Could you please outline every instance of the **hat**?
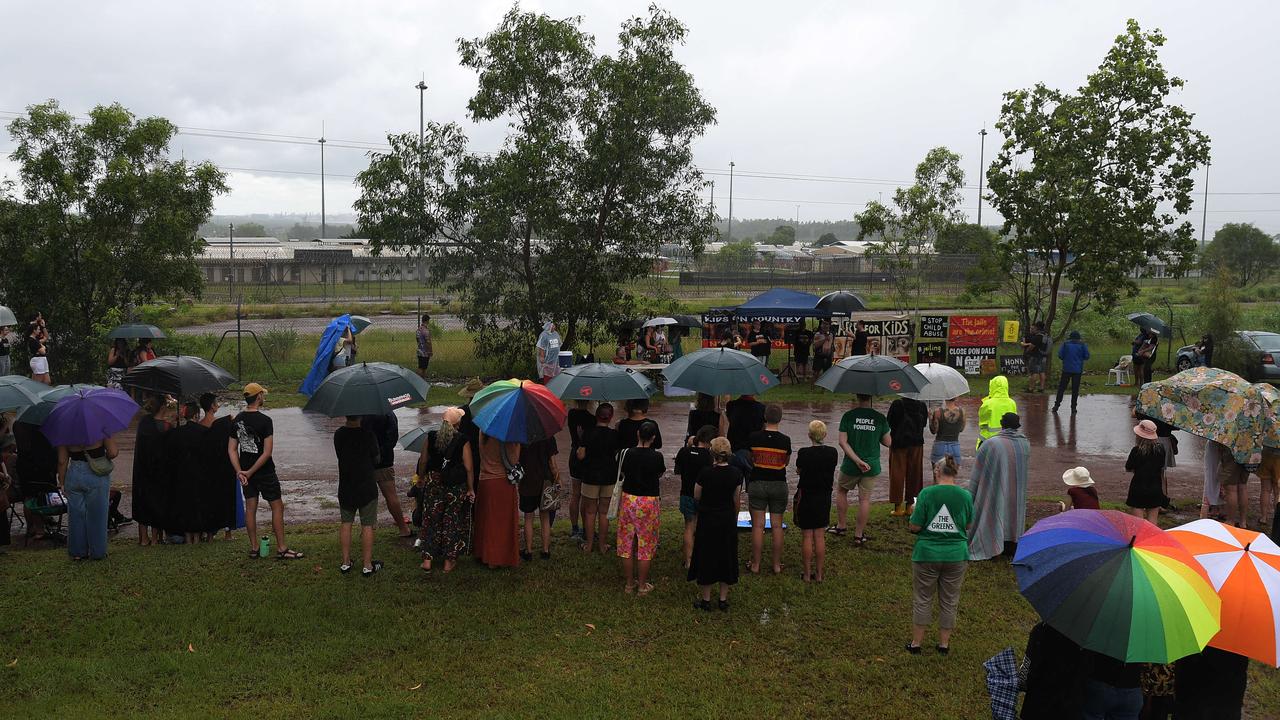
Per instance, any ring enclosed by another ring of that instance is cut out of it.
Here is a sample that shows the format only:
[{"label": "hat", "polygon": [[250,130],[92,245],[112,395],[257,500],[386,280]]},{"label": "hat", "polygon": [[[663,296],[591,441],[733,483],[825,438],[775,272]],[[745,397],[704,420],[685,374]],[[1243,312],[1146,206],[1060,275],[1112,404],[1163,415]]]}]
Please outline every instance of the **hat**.
[{"label": "hat", "polygon": [[1075,467],[1064,472],[1062,476],[1065,484],[1069,486],[1078,487],[1086,487],[1094,485],[1094,481],[1091,477],[1089,471],[1084,467]]},{"label": "hat", "polygon": [[472,377],[458,393],[459,396],[465,398],[470,398],[485,387],[484,383],[477,377]]},{"label": "hat", "polygon": [[243,394],[247,396],[254,396],[268,393],[268,389],[260,384],[255,382],[252,382],[245,385],[243,389]]},{"label": "hat", "polygon": [[1009,412],[1003,415],[1001,419],[1001,427],[1004,429],[1019,429],[1021,425],[1020,418],[1016,413]]},{"label": "hat", "polygon": [[1078,330],[1072,330],[1069,334],[1068,338],[1071,340],[1081,340],[1081,335]]},{"label": "hat", "polygon": [[1157,430],[1155,424],[1149,420],[1143,420],[1133,428],[1133,432],[1139,437],[1150,440],[1157,440]]}]

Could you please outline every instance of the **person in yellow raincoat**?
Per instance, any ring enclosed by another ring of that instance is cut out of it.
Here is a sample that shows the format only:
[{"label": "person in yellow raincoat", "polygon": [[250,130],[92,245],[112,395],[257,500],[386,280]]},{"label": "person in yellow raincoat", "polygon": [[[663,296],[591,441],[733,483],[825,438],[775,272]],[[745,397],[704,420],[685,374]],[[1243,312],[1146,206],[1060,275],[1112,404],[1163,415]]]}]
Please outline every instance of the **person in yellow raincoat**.
[{"label": "person in yellow raincoat", "polygon": [[1001,429],[1000,422],[1005,413],[1019,413],[1016,403],[1009,395],[1007,378],[1001,374],[992,378],[989,384],[989,394],[982,400],[979,411],[978,422],[979,439],[976,446],[980,447],[983,441],[999,433]]}]

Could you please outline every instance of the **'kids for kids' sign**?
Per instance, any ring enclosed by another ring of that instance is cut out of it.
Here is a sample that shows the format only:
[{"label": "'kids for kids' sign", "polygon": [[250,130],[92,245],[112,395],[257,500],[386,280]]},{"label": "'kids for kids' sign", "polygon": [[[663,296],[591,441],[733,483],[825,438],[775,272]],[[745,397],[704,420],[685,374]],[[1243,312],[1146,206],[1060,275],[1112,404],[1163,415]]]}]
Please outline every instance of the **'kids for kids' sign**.
[{"label": "'kids for kids' sign", "polygon": [[994,316],[976,316],[954,315],[949,317],[948,328],[948,360],[950,365],[962,371],[966,374],[975,375],[982,373],[984,365],[993,369],[999,337],[998,317]]}]

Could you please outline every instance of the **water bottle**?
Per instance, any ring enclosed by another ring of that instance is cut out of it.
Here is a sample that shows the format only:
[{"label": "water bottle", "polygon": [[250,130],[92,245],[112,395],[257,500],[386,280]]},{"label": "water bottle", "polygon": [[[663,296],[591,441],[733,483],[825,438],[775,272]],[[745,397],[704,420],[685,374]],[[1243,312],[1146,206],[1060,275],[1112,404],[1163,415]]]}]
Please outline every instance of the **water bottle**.
[{"label": "water bottle", "polygon": [[270,539],[268,535],[262,535],[259,546],[259,556],[264,558],[269,556],[270,548]]}]

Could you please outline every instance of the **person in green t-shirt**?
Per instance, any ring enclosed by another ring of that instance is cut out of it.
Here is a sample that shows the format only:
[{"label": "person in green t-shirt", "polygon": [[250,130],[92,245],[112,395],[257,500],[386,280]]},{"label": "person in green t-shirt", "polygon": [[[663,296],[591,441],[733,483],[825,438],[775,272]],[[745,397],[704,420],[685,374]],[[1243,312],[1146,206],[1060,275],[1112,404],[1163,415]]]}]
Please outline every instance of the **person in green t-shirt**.
[{"label": "person in green t-shirt", "polygon": [[935,485],[922,489],[909,522],[909,531],[918,535],[912,555],[913,577],[913,615],[912,640],[905,648],[912,654],[919,654],[924,635],[932,620],[933,596],[936,590],[939,600],[939,637],[936,649],[939,654],[946,655],[949,651],[949,640],[955,626],[960,590],[967,565],[968,551],[968,526],[973,514],[973,499],[969,491],[956,485],[958,466],[954,457],[947,455],[933,467]]},{"label": "person in green t-shirt", "polygon": [[839,446],[845,456],[840,469],[836,494],[837,524],[827,531],[840,537],[847,532],[848,492],[858,488],[859,507],[856,522],[854,544],[860,546],[868,540],[864,533],[870,510],[871,495],[874,485],[874,479],[881,471],[880,446],[887,447],[891,445],[889,424],[885,416],[872,408],[872,395],[858,394],[857,405],[843,415],[839,425]]}]

